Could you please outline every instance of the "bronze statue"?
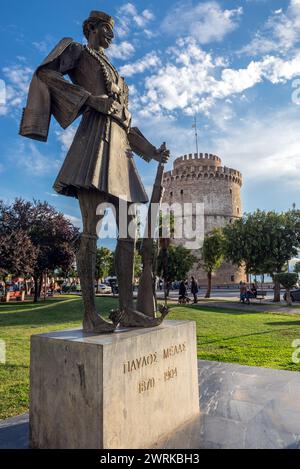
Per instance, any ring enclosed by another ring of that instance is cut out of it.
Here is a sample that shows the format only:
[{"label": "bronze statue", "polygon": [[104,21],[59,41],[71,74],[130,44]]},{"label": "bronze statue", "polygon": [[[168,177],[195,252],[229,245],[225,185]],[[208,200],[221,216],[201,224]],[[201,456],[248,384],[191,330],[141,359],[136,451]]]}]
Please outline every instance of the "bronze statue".
[{"label": "bronze statue", "polygon": [[[88,43],[84,45],[74,42],[72,38],[63,38],[34,73],[29,91],[27,105],[23,112],[20,135],[43,141],[47,141],[50,119],[52,114],[63,128],[67,128],[78,116],[82,115],[82,119],[62,167],[53,186],[58,193],[78,198],[83,220],[83,231],[77,256],[78,273],[80,278],[84,305],[83,329],[88,332],[107,333],[114,331],[117,325],[129,327],[152,327],[161,323],[167,312],[163,307],[161,318],[152,318],[133,309],[133,278],[135,239],[129,236],[123,239],[119,236],[115,255],[117,276],[119,285],[120,309],[110,315],[113,323],[105,321],[97,312],[95,303],[94,280],[97,240],[96,227],[103,215],[96,216],[97,206],[104,201],[114,204],[118,228],[120,223],[118,209],[119,197],[129,203],[147,203],[148,199],[134,163],[133,152],[140,156],[148,162],[153,159],[163,163],[169,159],[169,151],[163,146],[159,149],[153,146],[137,128],[131,128],[131,115],[128,109],[128,86],[104,53],[114,38],[114,19],[105,13],[94,10],[83,24],[83,31]],[[128,215],[127,224],[133,220],[134,215]],[[65,80],[64,75],[68,75],[71,81]]]}]

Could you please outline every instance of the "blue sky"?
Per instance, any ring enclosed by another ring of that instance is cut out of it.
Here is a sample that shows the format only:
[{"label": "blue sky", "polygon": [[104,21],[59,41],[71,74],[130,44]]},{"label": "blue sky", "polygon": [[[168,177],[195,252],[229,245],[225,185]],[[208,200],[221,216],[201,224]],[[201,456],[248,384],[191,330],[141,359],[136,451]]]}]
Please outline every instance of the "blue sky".
[{"label": "blue sky", "polygon": [[[171,150],[170,168],[176,156],[196,151],[192,128],[193,114],[197,114],[199,125],[199,151],[219,154],[225,165],[240,170],[244,175],[243,200],[244,210],[267,209],[285,210],[298,203],[300,135],[299,128],[300,106],[292,96],[300,86],[295,80],[300,77],[300,0],[277,0],[175,1],[165,0],[142,1],[56,0],[30,1],[2,0],[0,26],[1,44],[0,77],[6,84],[6,104],[0,89],[0,198],[9,201],[17,196],[47,200],[79,225],[80,217],[76,199],[54,195],[52,185],[73,136],[76,125],[64,131],[53,121],[48,144],[28,140],[18,136],[18,131],[21,109],[25,104],[27,88],[33,71],[57,42],[63,37],[70,36],[79,42],[83,41],[81,25],[92,9],[104,10],[116,18],[116,37],[110,55],[113,62],[127,79],[131,94],[131,110],[134,115],[134,122],[157,147],[165,140]],[[156,162],[148,164],[135,157],[146,188],[150,189],[156,169]]]}]

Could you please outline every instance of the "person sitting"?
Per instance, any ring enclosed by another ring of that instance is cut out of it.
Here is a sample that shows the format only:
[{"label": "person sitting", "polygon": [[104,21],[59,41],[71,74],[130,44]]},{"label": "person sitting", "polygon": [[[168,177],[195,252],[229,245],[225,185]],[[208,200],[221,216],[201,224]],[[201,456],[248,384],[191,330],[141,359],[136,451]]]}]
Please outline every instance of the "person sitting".
[{"label": "person sitting", "polygon": [[250,290],[253,296],[253,298],[256,298],[257,296],[257,288],[255,283],[252,283],[251,288],[251,290]]},{"label": "person sitting", "polygon": [[247,289],[247,286],[242,282],[240,282],[240,303],[241,301],[244,305],[245,301],[248,305],[250,303],[249,298],[249,293]]}]

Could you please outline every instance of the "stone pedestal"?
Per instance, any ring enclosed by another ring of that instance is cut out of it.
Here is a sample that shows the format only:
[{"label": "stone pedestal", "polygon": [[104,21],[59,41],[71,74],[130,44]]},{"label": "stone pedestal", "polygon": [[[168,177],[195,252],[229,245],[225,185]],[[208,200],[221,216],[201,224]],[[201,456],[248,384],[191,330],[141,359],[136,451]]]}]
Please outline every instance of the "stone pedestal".
[{"label": "stone pedestal", "polygon": [[108,335],[96,335],[86,334],[81,330],[71,330],[31,336],[30,401],[30,447],[35,448],[92,448],[96,449],[149,448],[155,444],[157,440],[171,433],[184,423],[199,415],[199,406],[195,323],[188,321],[165,321],[160,327],[149,329],[129,329]]}]

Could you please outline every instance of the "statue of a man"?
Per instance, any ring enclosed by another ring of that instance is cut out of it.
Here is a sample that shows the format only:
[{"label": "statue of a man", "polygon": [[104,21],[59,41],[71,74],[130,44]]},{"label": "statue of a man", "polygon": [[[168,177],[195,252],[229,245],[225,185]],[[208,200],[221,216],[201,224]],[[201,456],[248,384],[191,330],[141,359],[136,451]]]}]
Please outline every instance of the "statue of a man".
[{"label": "statue of a man", "polygon": [[[23,112],[20,133],[24,136],[43,141],[47,141],[50,119],[52,114],[63,128],[67,128],[80,114],[82,119],[66,158],[53,187],[58,193],[78,198],[83,220],[83,227],[77,259],[78,272],[80,277],[84,308],[83,329],[88,332],[107,333],[114,331],[116,325],[106,321],[96,312],[94,285],[97,240],[96,228],[103,215],[96,216],[97,206],[101,203],[109,203],[115,206],[118,228],[120,223],[119,199],[126,200],[127,204],[134,203],[146,203],[148,199],[134,163],[132,151],[147,161],[154,160],[166,162],[170,152],[163,147],[158,149],[151,144],[137,128],[131,128],[131,115],[128,110],[128,86],[104,53],[114,38],[114,19],[105,13],[93,10],[83,25],[83,31],[88,43],[85,47],[69,38],[63,39],[54,49],[35,72],[30,87],[27,104]],[[115,255],[120,299],[120,311],[119,324],[128,327],[151,327],[161,323],[158,319],[150,318],[134,310],[133,303],[133,279],[135,238],[128,235],[124,238],[119,236]],[[132,220],[134,215],[127,214],[127,226]],[[69,75],[70,81],[65,80],[64,75]]]}]

